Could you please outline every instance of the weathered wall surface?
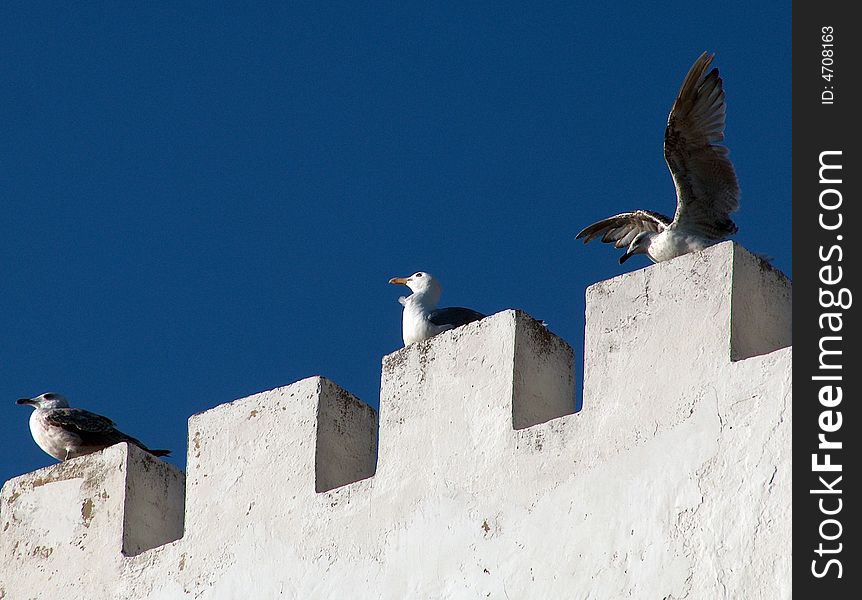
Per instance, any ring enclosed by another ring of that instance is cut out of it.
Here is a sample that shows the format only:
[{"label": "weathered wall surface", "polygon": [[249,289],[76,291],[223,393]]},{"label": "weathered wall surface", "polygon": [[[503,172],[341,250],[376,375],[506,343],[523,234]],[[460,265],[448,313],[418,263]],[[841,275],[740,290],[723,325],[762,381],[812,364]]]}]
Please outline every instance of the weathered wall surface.
[{"label": "weathered wall surface", "polygon": [[583,410],[574,415],[573,350],[523,313],[509,310],[384,357],[379,422],[377,413],[331,382],[317,377],[217,407],[190,419],[187,476],[125,444],[7,481],[0,501],[0,598],[128,599],[353,598],[790,598],[791,416],[790,283],[735,244],[726,244],[602,282],[588,288]]}]

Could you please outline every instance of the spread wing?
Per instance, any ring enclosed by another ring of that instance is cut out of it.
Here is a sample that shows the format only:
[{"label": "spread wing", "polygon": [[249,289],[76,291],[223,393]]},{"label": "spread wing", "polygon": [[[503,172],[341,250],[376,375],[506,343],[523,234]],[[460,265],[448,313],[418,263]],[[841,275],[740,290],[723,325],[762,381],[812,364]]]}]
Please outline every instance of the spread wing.
[{"label": "spread wing", "polygon": [[601,235],[601,241],[607,243],[613,243],[616,248],[627,247],[638,234],[645,231],[660,232],[667,228],[671,222],[670,218],[657,212],[641,210],[623,213],[604,219],[585,228],[577,234],[576,239],[584,238],[584,244]]},{"label": "spread wing", "polygon": [[719,240],[736,232],[737,228],[728,215],[739,207],[739,189],[737,179],[726,147],[717,144],[724,139],[726,103],[722,82],[717,68],[706,74],[715,55],[704,53],[695,62],[686,76],[670,113],[665,134],[664,151],[667,164],[675,184],[678,202],[673,227],[690,231],[712,240]]},{"label": "spread wing", "polygon": [[440,326],[444,326],[448,325],[454,328],[484,318],[485,315],[474,310],[460,307],[451,307],[447,308],[443,308],[432,311],[428,314],[429,321],[435,325]]}]

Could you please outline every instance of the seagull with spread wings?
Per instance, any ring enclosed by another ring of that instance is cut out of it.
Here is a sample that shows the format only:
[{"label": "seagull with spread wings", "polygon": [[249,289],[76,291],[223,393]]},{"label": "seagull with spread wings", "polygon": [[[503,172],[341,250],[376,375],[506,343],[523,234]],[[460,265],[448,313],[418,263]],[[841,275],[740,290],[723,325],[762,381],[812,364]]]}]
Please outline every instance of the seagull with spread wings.
[{"label": "seagull with spread wings", "polygon": [[35,410],[31,415],[29,423],[33,438],[39,447],[54,458],[63,461],[97,451],[121,442],[133,444],[155,456],[164,456],[170,454],[169,450],[151,450],[138,440],[118,430],[110,419],[83,409],[71,408],[66,398],[59,394],[48,392],[35,397],[19,399],[18,404],[34,406]]},{"label": "seagull with spread wings", "polygon": [[717,68],[707,71],[715,55],[704,53],[695,62],[686,76],[671,110],[665,132],[664,151],[666,161],[676,187],[677,208],[673,219],[657,212],[642,210],[618,214],[588,226],[576,236],[586,243],[599,236],[603,242],[613,243],[616,248],[628,247],[619,260],[620,265],[635,254],[645,254],[654,262],[660,262],[713,245],[736,233],[737,227],[729,215],[739,208],[739,186],[726,147],[719,144],[724,138],[726,104],[722,81]]}]

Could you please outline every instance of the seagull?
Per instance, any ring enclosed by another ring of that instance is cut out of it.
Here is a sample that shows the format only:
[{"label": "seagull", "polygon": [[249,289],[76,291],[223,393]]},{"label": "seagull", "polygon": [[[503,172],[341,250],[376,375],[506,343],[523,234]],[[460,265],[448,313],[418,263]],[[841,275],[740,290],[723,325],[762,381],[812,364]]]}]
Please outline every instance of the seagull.
[{"label": "seagull", "polygon": [[425,340],[440,333],[483,318],[487,315],[467,308],[455,307],[436,309],[443,288],[438,280],[428,273],[419,271],[408,277],[396,277],[389,280],[389,284],[399,284],[408,286],[413,293],[406,297],[399,297],[399,303],[403,305],[402,334],[405,346],[415,342]]},{"label": "seagull", "polygon": [[31,398],[24,398],[17,400],[17,404],[34,406],[35,410],[30,416],[29,425],[34,440],[41,449],[56,459],[63,461],[97,451],[121,442],[128,442],[155,456],[164,456],[169,454],[170,450],[152,450],[136,439],[116,429],[114,423],[106,417],[79,408],[70,408],[68,401],[62,395],[50,392]]},{"label": "seagull", "polygon": [[635,254],[645,254],[654,262],[660,262],[713,245],[736,233],[738,228],[728,215],[739,208],[739,189],[737,179],[726,146],[718,145],[724,138],[726,104],[722,81],[717,68],[707,71],[715,55],[704,52],[694,63],[685,78],[669,115],[664,144],[665,159],[675,184],[678,206],[673,219],[657,212],[640,210],[618,214],[588,226],[576,236],[586,243],[599,236],[603,242],[613,243],[616,248],[629,247],[619,260],[620,265]]}]

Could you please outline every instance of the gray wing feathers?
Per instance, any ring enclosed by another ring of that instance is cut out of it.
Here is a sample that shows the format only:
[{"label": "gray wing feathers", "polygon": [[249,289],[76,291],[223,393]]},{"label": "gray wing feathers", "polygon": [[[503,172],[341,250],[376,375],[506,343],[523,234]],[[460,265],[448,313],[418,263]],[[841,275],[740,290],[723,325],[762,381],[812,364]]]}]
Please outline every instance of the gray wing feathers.
[{"label": "gray wing feathers", "polygon": [[430,322],[437,326],[444,326],[449,325],[453,328],[484,318],[485,315],[474,310],[460,307],[451,307],[447,308],[443,308],[432,311],[427,315]]},{"label": "gray wing feathers", "polygon": [[57,408],[49,411],[46,417],[47,421],[53,425],[77,433],[109,434],[116,431],[114,423],[108,418],[91,412],[86,410],[73,408]]},{"label": "gray wing feathers", "polygon": [[58,408],[52,410],[46,415],[46,419],[50,424],[76,434],[81,438],[81,443],[86,446],[102,446],[106,447],[121,442],[127,442],[135,445],[157,456],[167,455],[170,451],[166,450],[151,450],[138,440],[116,429],[115,424],[108,418],[83,409],[71,408]]},{"label": "gray wing feathers", "polygon": [[576,239],[584,238],[584,244],[600,236],[603,243],[613,243],[616,248],[627,247],[636,236],[643,231],[662,232],[671,222],[670,218],[660,213],[644,210],[635,211],[618,214],[595,223],[585,228],[577,234]]},{"label": "gray wing feathers", "polygon": [[676,187],[678,204],[674,219],[674,226],[695,232],[707,238],[719,240],[736,232],[736,226],[728,215],[739,208],[739,189],[737,179],[726,147],[717,144],[724,139],[726,103],[722,82],[717,68],[705,73],[715,56],[705,53],[697,59],[685,78],[669,115],[664,144],[665,157]]}]

